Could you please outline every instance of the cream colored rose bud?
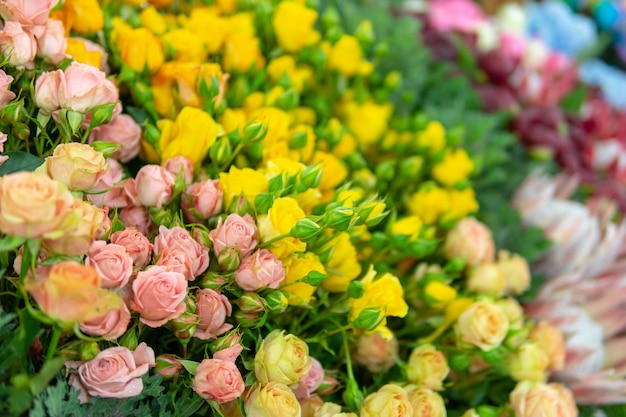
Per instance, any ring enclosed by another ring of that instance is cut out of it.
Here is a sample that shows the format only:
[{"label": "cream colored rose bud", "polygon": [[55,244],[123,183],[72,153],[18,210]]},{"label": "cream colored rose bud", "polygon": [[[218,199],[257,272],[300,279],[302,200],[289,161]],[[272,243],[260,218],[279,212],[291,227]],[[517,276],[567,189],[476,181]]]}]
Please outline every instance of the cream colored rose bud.
[{"label": "cream colored rose bud", "polygon": [[505,286],[505,277],[495,263],[488,262],[486,263],[482,263],[470,269],[467,278],[467,290],[481,294],[493,296],[498,296],[503,293]]},{"label": "cream colored rose bud", "polygon": [[367,396],[361,407],[360,417],[411,417],[414,415],[412,406],[407,394],[403,388],[394,384],[387,384],[380,388],[378,391]]},{"label": "cream colored rose bud", "polygon": [[504,278],[504,294],[517,295],[522,293],[528,289],[531,281],[531,275],[529,266],[526,259],[516,254],[511,254],[506,251],[498,251],[498,260],[496,264],[498,268],[501,272]]},{"label": "cream colored rose bud", "polygon": [[407,375],[410,382],[421,385],[433,390],[441,390],[443,387],[443,381],[447,376],[450,370],[446,359],[443,353],[437,350],[433,345],[425,344],[414,349],[411,353],[407,367]]},{"label": "cream colored rose bud", "polygon": [[422,387],[414,389],[408,393],[408,397],[413,410],[413,415],[416,416],[442,417],[446,417],[447,413],[444,402],[441,396],[436,392],[427,388]]},{"label": "cream colored rose bud", "polygon": [[474,218],[468,217],[458,222],[447,235],[444,245],[444,252],[447,258],[464,258],[469,266],[475,266],[484,262],[493,262],[495,255],[495,246],[491,232],[485,225]]},{"label": "cream colored rose bud", "polygon": [[312,361],[309,355],[308,345],[303,341],[295,336],[290,334],[285,335],[285,332],[280,330],[274,330],[265,338],[256,354],[254,362],[255,366],[255,373],[257,380],[263,384],[270,382],[279,382],[288,385],[296,383],[304,376],[308,373],[312,365]]},{"label": "cream colored rose bud", "polygon": [[535,342],[526,342],[515,352],[510,355],[507,359],[507,368],[513,380],[520,381],[527,380],[541,382],[547,378],[546,370],[549,364],[549,358],[545,351]]},{"label": "cream colored rose bud", "polygon": [[477,347],[484,351],[488,351],[501,345],[509,329],[509,321],[502,309],[492,302],[484,300],[476,302],[466,309],[459,317],[455,326],[455,333],[459,342],[469,344]]}]

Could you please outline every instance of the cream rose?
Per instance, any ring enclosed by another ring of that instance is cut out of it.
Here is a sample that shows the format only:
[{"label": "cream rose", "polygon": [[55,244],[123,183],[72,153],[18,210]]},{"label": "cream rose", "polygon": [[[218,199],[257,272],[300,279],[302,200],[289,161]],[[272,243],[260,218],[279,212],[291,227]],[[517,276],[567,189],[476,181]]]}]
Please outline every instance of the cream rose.
[{"label": "cream rose", "polygon": [[512,379],[519,381],[545,381],[547,375],[547,371],[550,361],[546,352],[535,342],[526,342],[519,347],[517,351],[511,354],[507,358],[507,367]]},{"label": "cream rose", "polygon": [[274,417],[278,416],[285,417],[301,417],[301,408],[295,396],[286,384],[274,382],[270,382],[264,385],[257,384],[251,389],[246,398],[244,407],[246,412],[246,417]]},{"label": "cream rose", "polygon": [[285,332],[281,330],[274,330],[263,340],[255,356],[255,375],[260,383],[279,382],[288,385],[296,383],[303,377],[308,374],[312,365],[312,361],[309,355],[308,345],[302,340],[291,334],[285,335]]},{"label": "cream rose", "polygon": [[413,409],[411,403],[405,390],[398,385],[388,384],[380,388],[378,391],[367,396],[361,407],[360,417],[413,417]]},{"label": "cream rose", "polygon": [[407,367],[407,375],[410,382],[421,385],[433,390],[441,390],[443,387],[443,381],[447,376],[450,370],[446,360],[445,355],[430,344],[425,344],[414,349],[410,355]]},{"label": "cream rose", "polygon": [[458,222],[448,234],[445,241],[443,251],[448,258],[464,258],[469,266],[474,266],[484,262],[493,262],[495,255],[495,246],[491,232],[484,224],[473,218],[469,217]]},{"label": "cream rose", "polygon": [[438,393],[430,389],[423,387],[409,391],[408,396],[411,405],[413,409],[413,417],[446,417],[447,413],[443,399]]},{"label": "cream rose", "polygon": [[93,187],[101,176],[105,173],[108,168],[106,161],[102,153],[95,151],[90,145],[72,142],[58,145],[51,156],[46,158],[45,165],[46,171],[50,177],[64,184],[70,189],[78,191],[83,191],[88,190]]},{"label": "cream rose", "polygon": [[515,417],[578,417],[578,411],[572,393],[565,387],[559,384],[552,383],[548,384],[537,382],[524,381],[518,383],[516,387],[510,394],[510,403],[515,412]]},{"label": "cream rose", "polygon": [[555,370],[559,370],[563,368],[565,361],[565,349],[563,333],[558,329],[546,321],[540,321],[529,334],[529,339],[536,342],[546,353],[549,359],[549,369]]},{"label": "cream rose", "polygon": [[479,301],[474,303],[460,315],[455,326],[455,332],[459,341],[475,346],[484,351],[490,350],[500,346],[506,335],[509,329],[509,320],[500,307],[489,301]]}]

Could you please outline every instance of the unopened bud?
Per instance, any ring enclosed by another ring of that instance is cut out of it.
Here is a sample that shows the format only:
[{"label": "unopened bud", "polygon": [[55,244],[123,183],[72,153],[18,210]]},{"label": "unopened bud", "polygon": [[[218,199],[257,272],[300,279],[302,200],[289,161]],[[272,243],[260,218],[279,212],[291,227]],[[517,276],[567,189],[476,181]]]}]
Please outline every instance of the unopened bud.
[{"label": "unopened bud", "polygon": [[257,213],[262,214],[268,213],[270,209],[274,202],[274,196],[270,193],[260,193],[255,198],[254,204]]},{"label": "unopened bud", "polygon": [[328,220],[327,226],[331,228],[340,231],[345,231],[351,226],[354,215],[354,210],[350,208],[344,207],[338,207],[326,213]]},{"label": "unopened bud", "polygon": [[137,333],[133,330],[129,331],[127,331],[119,340],[118,338],[118,342],[120,346],[125,347],[132,351],[133,351],[137,348],[138,344],[138,338]]},{"label": "unopened bud", "polygon": [[448,358],[449,366],[454,370],[459,371],[463,371],[469,368],[471,364],[471,359],[469,355],[460,353],[453,353]]},{"label": "unopened bud", "polygon": [[385,313],[382,308],[378,307],[379,308],[367,308],[361,311],[358,317],[354,320],[353,325],[356,329],[368,331],[372,331],[379,327],[385,318]]},{"label": "unopened bud", "polygon": [[207,272],[202,278],[199,283],[202,288],[214,289],[219,289],[227,283],[227,279],[219,273],[213,272]]},{"label": "unopened bud", "polygon": [[237,214],[243,216],[252,212],[250,203],[246,197],[242,195],[234,197],[228,209],[228,212]]},{"label": "unopened bud", "polygon": [[256,313],[247,313],[240,310],[237,310],[234,315],[235,319],[241,327],[248,328],[257,326],[260,322],[261,318],[260,314]]},{"label": "unopened bud", "polygon": [[305,147],[307,143],[307,138],[308,136],[306,131],[298,131],[300,132],[295,132],[291,137],[289,141],[289,148],[292,149],[300,149]]},{"label": "unopened bud", "polygon": [[122,147],[120,144],[108,142],[100,141],[94,141],[91,145],[95,150],[103,154],[104,157],[107,158],[114,154],[118,150]]},{"label": "unopened bud", "polygon": [[479,417],[498,417],[502,415],[502,413],[500,409],[493,406],[481,405],[475,408],[475,410]]},{"label": "unopened bud", "polygon": [[352,379],[349,379],[345,390],[343,394],[343,398],[344,402],[349,409],[355,411],[359,410],[364,401],[364,396],[362,392],[359,387],[358,383]]},{"label": "unopened bud", "polygon": [[240,343],[241,336],[237,330],[234,330],[218,338],[211,342],[209,346],[213,352],[217,352],[234,346]]},{"label": "unopened bud", "polygon": [[218,256],[218,263],[221,268],[228,272],[235,271],[239,267],[240,263],[240,249],[236,246],[228,246],[222,250]]},{"label": "unopened bud", "polygon": [[290,235],[295,238],[299,239],[305,242],[313,238],[319,234],[322,229],[319,224],[318,224],[309,218],[305,217],[297,221],[296,225],[290,230]]},{"label": "unopened bud", "polygon": [[385,212],[386,204],[381,201],[376,200],[365,204],[360,211],[360,217],[364,220],[364,224],[368,227],[373,227],[380,223],[387,215],[387,212]]},{"label": "unopened bud", "polygon": [[212,246],[212,242],[209,238],[209,232],[205,229],[201,227],[193,227],[191,233],[192,238],[197,242],[207,248],[211,248]]},{"label": "unopened bud", "polygon": [[288,306],[288,300],[282,291],[278,290],[274,290],[270,292],[265,296],[265,301],[268,309],[270,313],[276,314],[280,314],[284,312]]},{"label": "unopened bud", "polygon": [[107,103],[100,105],[96,106],[92,111],[92,118],[90,124],[90,129],[110,122],[113,116],[114,110],[117,104],[116,102],[112,103]]},{"label": "unopened bud", "polygon": [[160,130],[155,126],[151,124],[143,124],[144,134],[144,138],[155,150],[159,150],[159,145],[161,134]]},{"label": "unopened bud", "polygon": [[11,134],[17,139],[22,140],[26,140],[29,138],[30,134],[30,129],[28,125],[24,123],[21,123],[17,122],[15,123],[14,123],[11,130]]},{"label": "unopened bud", "polygon": [[349,285],[348,286],[347,292],[349,297],[352,298],[360,298],[364,295],[365,291],[363,285],[360,281],[351,281]]},{"label": "unopened bud", "polygon": [[355,31],[354,35],[361,44],[365,47],[367,47],[373,43],[375,39],[375,35],[372,24],[371,20],[364,20],[359,23]]},{"label": "unopened bud", "polygon": [[166,379],[171,379],[178,375],[183,368],[183,366],[177,357],[173,355],[161,355],[156,358],[156,362],[155,371]]},{"label": "unopened bud", "polygon": [[222,136],[212,145],[209,151],[210,156],[212,161],[216,164],[221,165],[227,163],[230,159],[232,155],[232,148],[230,140],[227,136]]},{"label": "unopened bud", "polygon": [[397,89],[400,85],[402,80],[402,76],[400,72],[398,71],[392,71],[385,77],[384,81],[384,85],[391,90],[393,90]]},{"label": "unopened bud", "polygon": [[400,162],[399,171],[399,177],[408,179],[412,179],[418,177],[420,173],[423,166],[423,159],[418,156],[412,156],[405,159]]},{"label": "unopened bud", "polygon": [[267,132],[267,127],[264,123],[254,122],[250,122],[244,129],[244,141],[247,143],[252,143],[261,141],[265,136]]},{"label": "unopened bud", "polygon": [[258,294],[254,292],[246,292],[238,299],[238,305],[242,312],[247,313],[259,313],[264,312],[266,308],[265,303],[262,297]]},{"label": "unopened bud", "polygon": [[340,21],[340,17],[338,12],[336,8],[332,6],[327,6],[321,16],[321,22],[325,29],[328,29],[334,26],[339,25]]},{"label": "unopened bud", "polygon": [[323,170],[322,166],[320,164],[316,164],[311,166],[307,166],[300,174],[300,179],[301,183],[305,185],[309,188],[314,188],[318,187],[321,182]]}]

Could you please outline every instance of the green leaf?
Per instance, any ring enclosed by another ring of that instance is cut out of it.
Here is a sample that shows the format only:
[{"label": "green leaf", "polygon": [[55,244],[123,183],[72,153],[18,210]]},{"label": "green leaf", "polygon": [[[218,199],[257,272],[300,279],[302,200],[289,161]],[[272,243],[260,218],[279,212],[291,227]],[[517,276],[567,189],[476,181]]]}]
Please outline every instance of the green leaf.
[{"label": "green leaf", "polygon": [[32,172],[38,167],[43,164],[44,160],[32,154],[21,151],[9,151],[2,154],[10,158],[0,166],[0,176],[1,176],[17,172],[26,171]]},{"label": "green leaf", "polygon": [[190,374],[194,375],[199,364],[198,362],[186,360],[179,360],[179,361],[183,366]]},{"label": "green leaf", "polygon": [[57,373],[63,366],[65,362],[65,358],[61,357],[57,357],[45,363],[39,373],[33,377],[31,377],[30,389],[32,394],[35,396],[39,395],[46,388]]},{"label": "green leaf", "polygon": [[14,236],[6,236],[0,240],[0,252],[4,252],[13,250],[17,248],[26,242],[25,238]]}]

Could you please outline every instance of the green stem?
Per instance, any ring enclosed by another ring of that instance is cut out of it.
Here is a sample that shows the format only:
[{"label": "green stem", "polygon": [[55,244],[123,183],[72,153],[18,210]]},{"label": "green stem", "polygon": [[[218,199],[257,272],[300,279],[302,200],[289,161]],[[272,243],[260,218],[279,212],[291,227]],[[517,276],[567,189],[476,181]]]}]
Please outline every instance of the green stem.
[{"label": "green stem", "polygon": [[220,167],[220,172],[225,171],[232,163],[235,159],[236,157],[243,148],[245,146],[244,144],[240,142],[235,148],[232,153],[232,154],[225,164],[222,164],[224,165]]},{"label": "green stem", "polygon": [[291,237],[290,233],[286,233],[278,236],[267,241],[258,246],[258,248],[267,248],[271,246],[271,244],[275,243],[275,242],[287,237]]},{"label": "green stem", "polygon": [[342,332],[343,340],[343,344],[345,353],[346,363],[347,372],[349,380],[355,380],[353,371],[351,358],[349,345],[347,336],[345,332],[346,331]]},{"label": "green stem", "polygon": [[58,346],[59,341],[62,331],[57,326],[53,326],[52,329],[52,334],[48,348],[46,356],[46,362],[50,361],[54,356],[56,350]]}]

